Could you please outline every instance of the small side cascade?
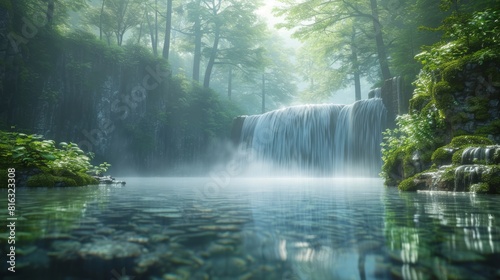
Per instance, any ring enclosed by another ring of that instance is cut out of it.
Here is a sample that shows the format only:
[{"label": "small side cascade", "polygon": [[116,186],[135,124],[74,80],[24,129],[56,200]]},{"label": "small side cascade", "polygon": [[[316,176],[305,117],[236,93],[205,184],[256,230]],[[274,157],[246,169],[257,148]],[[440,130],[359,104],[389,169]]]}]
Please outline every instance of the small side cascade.
[{"label": "small side cascade", "polygon": [[455,183],[454,192],[460,192],[469,191],[470,186],[477,183],[480,183],[482,178],[483,173],[487,172],[489,170],[488,166],[482,165],[463,165],[455,168]]},{"label": "small side cascade", "polygon": [[477,163],[492,164],[500,164],[500,145],[492,145],[494,146],[478,147],[469,147],[464,150],[462,154],[461,161],[462,164],[473,164]]}]

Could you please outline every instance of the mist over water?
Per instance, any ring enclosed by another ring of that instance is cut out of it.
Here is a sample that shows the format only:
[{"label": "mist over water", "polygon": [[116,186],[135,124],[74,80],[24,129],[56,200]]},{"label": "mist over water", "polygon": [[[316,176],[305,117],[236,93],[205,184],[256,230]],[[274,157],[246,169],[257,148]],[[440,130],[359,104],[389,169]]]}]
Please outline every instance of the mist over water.
[{"label": "mist over water", "polygon": [[349,105],[327,104],[295,106],[273,111],[260,115],[245,116],[241,130],[240,139],[240,149],[249,160],[247,175],[262,176],[276,175],[283,176],[297,175],[334,177],[370,177],[377,176],[381,167],[381,152],[382,132],[386,125],[386,110],[380,98],[362,100]]}]

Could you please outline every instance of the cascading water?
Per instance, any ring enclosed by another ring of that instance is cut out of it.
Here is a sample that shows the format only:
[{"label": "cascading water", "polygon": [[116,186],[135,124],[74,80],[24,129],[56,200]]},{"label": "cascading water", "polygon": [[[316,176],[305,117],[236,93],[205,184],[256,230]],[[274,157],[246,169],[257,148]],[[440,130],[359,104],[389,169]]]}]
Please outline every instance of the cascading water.
[{"label": "cascading water", "polygon": [[295,106],[273,111],[260,115],[248,116],[244,118],[241,129],[240,140],[241,145],[250,150],[256,162],[264,162],[291,172],[298,171],[310,175],[335,176],[339,177],[352,176],[375,176],[380,172],[382,131],[385,127],[387,112],[380,98],[357,101],[350,105],[344,105],[328,104]]}]

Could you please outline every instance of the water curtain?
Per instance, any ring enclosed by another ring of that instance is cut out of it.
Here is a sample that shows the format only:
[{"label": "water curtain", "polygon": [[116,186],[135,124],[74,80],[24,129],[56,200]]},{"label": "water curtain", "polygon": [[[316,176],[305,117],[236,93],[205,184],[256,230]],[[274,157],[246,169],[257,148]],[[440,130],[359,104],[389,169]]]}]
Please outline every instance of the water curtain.
[{"label": "water curtain", "polygon": [[250,150],[256,162],[265,162],[281,169],[311,175],[346,177],[347,176],[376,176],[380,171],[381,163],[381,150],[382,132],[385,128],[387,111],[379,97],[366,100],[362,100],[349,105],[327,104],[294,106],[273,111],[260,115],[246,116],[243,121],[239,141],[246,149]]}]

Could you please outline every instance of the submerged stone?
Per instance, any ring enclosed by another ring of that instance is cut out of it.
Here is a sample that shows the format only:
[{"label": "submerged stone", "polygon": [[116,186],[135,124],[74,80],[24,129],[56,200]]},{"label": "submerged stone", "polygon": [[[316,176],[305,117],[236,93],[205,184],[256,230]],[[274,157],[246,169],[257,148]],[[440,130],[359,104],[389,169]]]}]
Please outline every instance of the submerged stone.
[{"label": "submerged stone", "polygon": [[98,258],[106,260],[109,260],[117,258],[123,258],[136,257],[140,255],[143,251],[143,247],[137,244],[128,242],[122,242],[110,240],[101,240],[85,244],[79,251],[79,255],[83,258]]}]

